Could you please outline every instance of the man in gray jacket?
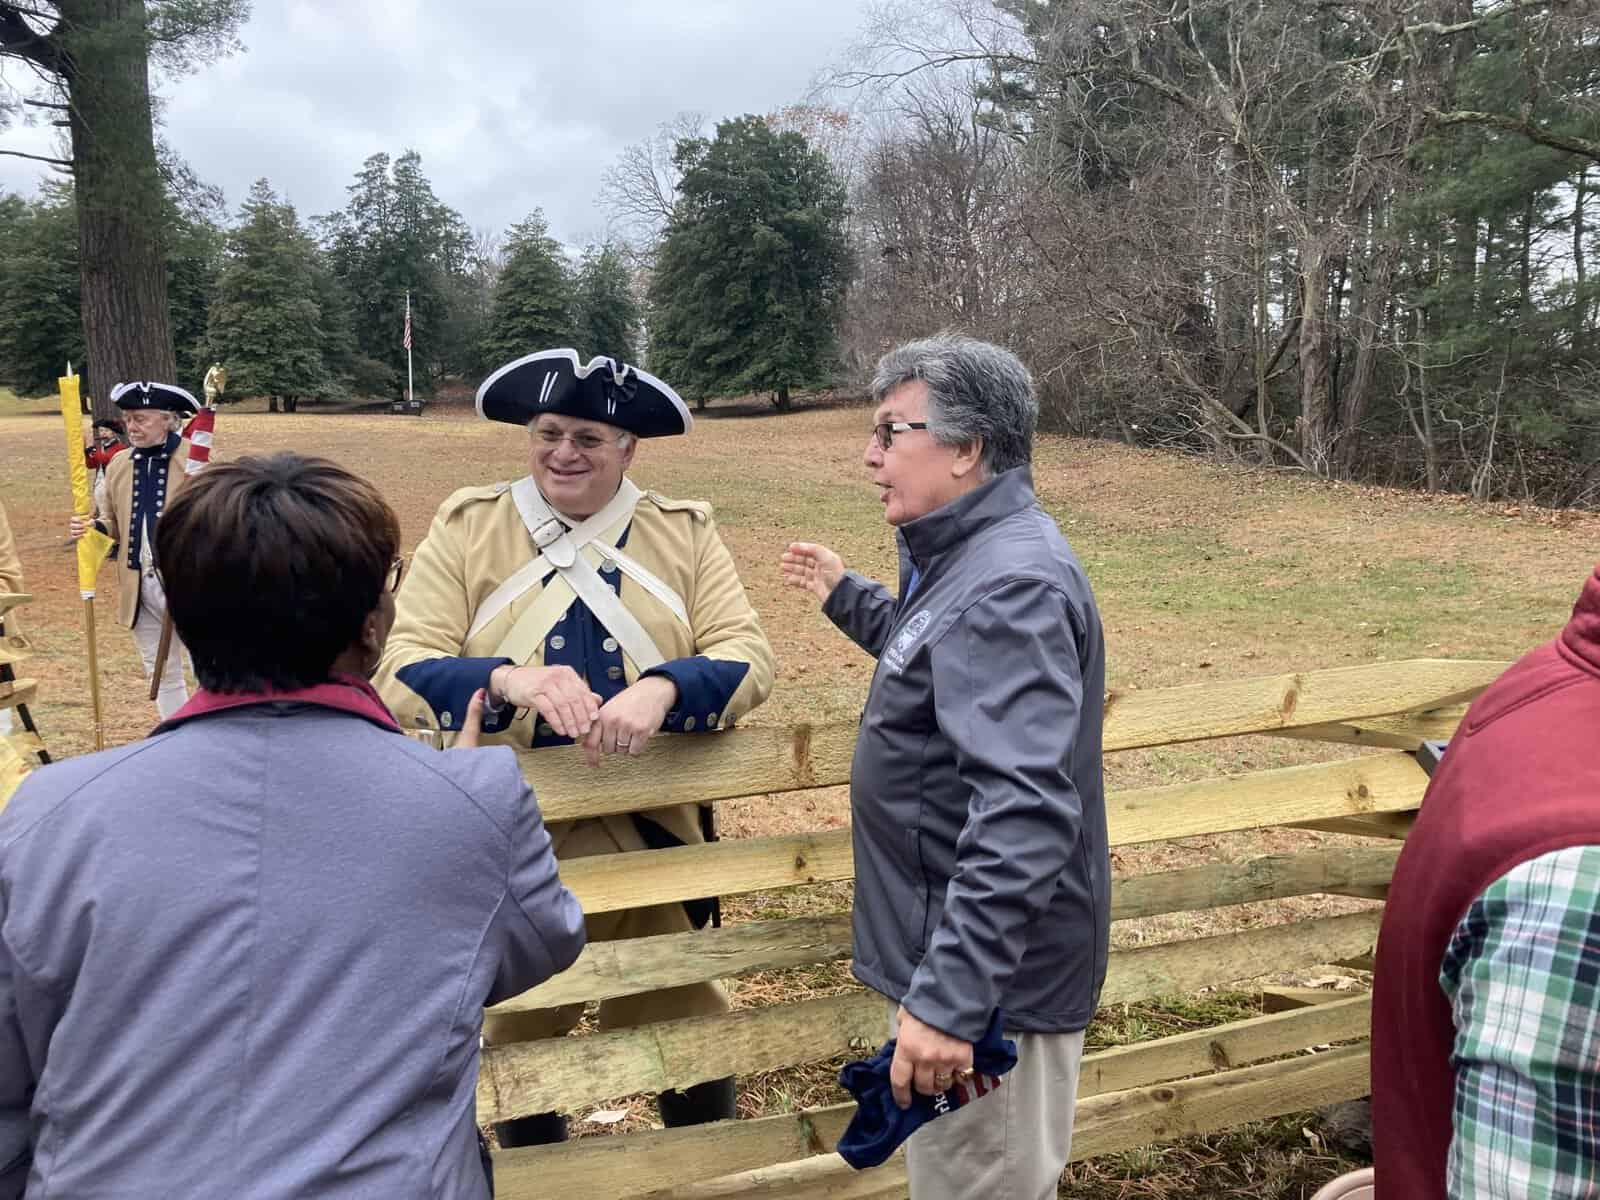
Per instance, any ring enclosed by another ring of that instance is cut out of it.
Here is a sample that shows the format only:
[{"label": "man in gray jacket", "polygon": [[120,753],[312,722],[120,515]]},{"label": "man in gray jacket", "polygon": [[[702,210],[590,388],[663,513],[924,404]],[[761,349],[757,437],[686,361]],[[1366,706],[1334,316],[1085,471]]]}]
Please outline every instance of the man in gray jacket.
[{"label": "man in gray jacket", "polygon": [[872,389],[878,407],[864,459],[898,536],[899,596],[845,568],[836,553],[818,543],[792,543],[781,560],[785,582],[814,592],[830,619],[878,660],[856,744],[851,783],[856,883],[853,923],[855,976],[890,1000],[898,1042],[890,1077],[898,1103],[945,1091],[971,1068],[972,1048],[999,1009],[1006,1035],[1017,1040],[1019,1063],[997,1091],[924,1126],[907,1146],[912,1197],[974,1197],[1037,1200],[1053,1196],[1068,1155],[1083,1033],[1094,1012],[1105,971],[1109,928],[1109,863],[1101,759],[1105,655],[1100,621],[1085,574],[1056,525],[1036,502],[1029,467],[1038,406],[1029,372],[1012,353],[973,339],[944,335],[900,347],[881,359]]}]

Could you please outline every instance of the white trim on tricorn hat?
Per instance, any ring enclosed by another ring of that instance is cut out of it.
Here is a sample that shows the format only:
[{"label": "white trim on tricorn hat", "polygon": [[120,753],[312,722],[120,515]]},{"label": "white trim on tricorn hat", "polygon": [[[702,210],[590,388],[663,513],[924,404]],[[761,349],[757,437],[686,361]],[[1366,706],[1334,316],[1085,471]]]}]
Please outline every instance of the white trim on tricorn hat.
[{"label": "white trim on tricorn hat", "polygon": [[580,365],[576,349],[564,348],[536,352],[502,366],[485,379],[476,394],[476,409],[483,419],[523,425],[545,412],[606,423],[643,437],[671,436],[688,432],[694,423],[688,407],[674,389],[647,372],[605,356],[594,356],[587,365]]},{"label": "white trim on tricorn hat", "polygon": [[111,390],[110,399],[115,406],[126,411],[148,409],[176,412],[185,417],[200,412],[201,405],[191,393],[179,386],[155,382],[134,381],[118,384]]}]

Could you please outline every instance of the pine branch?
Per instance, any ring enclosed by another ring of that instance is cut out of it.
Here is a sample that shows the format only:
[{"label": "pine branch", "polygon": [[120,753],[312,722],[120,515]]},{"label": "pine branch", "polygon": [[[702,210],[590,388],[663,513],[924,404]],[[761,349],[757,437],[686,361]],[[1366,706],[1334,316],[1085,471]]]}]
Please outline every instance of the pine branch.
[{"label": "pine branch", "polygon": [[1535,143],[1576,154],[1600,162],[1600,141],[1563,134],[1527,119],[1501,114],[1470,110],[1442,111],[1430,108],[1428,112],[1433,121],[1441,126],[1464,125],[1480,125],[1521,134]]},{"label": "pine branch", "polygon": [[0,155],[16,157],[45,163],[70,170],[74,167],[71,161],[52,157],[36,155],[14,150],[0,149]]}]

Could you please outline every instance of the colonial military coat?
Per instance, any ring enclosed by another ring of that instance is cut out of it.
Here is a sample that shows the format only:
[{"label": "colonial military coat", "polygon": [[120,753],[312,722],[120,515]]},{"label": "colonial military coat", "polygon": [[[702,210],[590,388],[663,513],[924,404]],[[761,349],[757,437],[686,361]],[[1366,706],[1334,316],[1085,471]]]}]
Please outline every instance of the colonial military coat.
[{"label": "colonial military coat", "polygon": [[117,455],[106,469],[106,497],[108,508],[97,515],[97,525],[119,543],[115,565],[119,591],[118,622],[130,629],[140,613],[141,535],[132,528],[135,491],[140,492],[141,504],[154,504],[154,516],[159,517],[184,482],[190,444],[173,431],[162,447],[147,450],[139,448]]},{"label": "colonial military coat", "polygon": [[[397,617],[374,683],[404,728],[447,735],[460,729],[473,691],[485,686],[494,667],[513,660],[503,647],[508,636],[556,577],[529,589],[480,628],[471,630],[480,608],[497,587],[533,557],[534,546],[507,483],[461,489],[445,500],[414,556],[399,595]],[[666,660],[642,673],[672,678],[680,697],[662,727],[666,732],[701,733],[723,729],[768,697],[774,680],[774,656],[707,505],[644,492],[615,545],[682,598],[687,623],[606,557],[605,547],[593,544],[583,551],[655,643]],[[581,599],[575,598],[519,663],[571,666],[605,702],[635,681],[642,672]],[[565,743],[532,710],[486,719],[484,741],[539,747]],[[647,816],[682,842],[701,841],[695,805],[651,811]],[[559,823],[551,829],[560,850]]]}]

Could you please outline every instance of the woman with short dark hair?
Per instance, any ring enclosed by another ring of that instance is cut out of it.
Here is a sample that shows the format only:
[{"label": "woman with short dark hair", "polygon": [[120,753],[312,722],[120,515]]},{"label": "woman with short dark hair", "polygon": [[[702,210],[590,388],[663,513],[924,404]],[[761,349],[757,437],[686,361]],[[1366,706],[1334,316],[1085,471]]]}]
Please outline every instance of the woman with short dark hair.
[{"label": "woman with short dark hair", "polygon": [[404,736],[368,682],[393,619],[400,533],[394,513],[371,485],[328,461],[284,454],[213,465],[179,493],[157,527],[158,552],[177,632],[191,650],[201,691],[143,742],[45,767],[29,777],[0,818],[0,1194],[280,1197],[426,1196],[475,1199],[489,1195],[474,1105],[482,1007],[530,988],[572,963],[585,940],[578,902],[561,884],[540,813],[508,747],[438,753]]}]

